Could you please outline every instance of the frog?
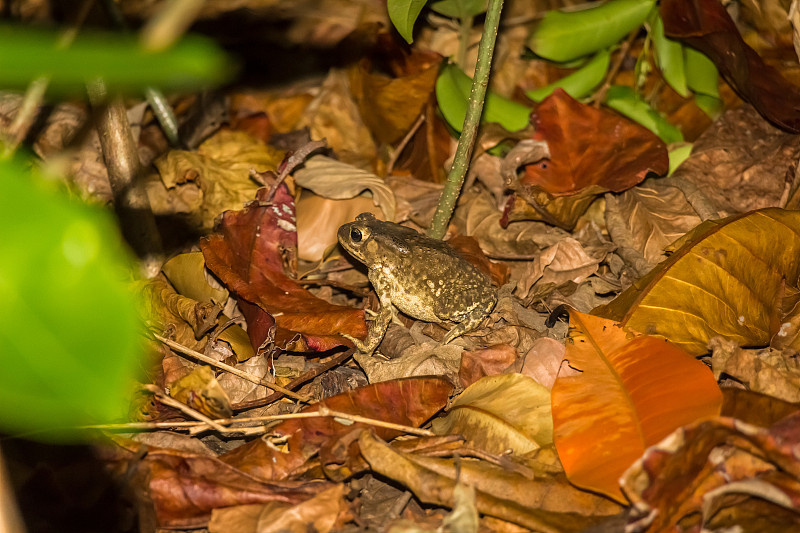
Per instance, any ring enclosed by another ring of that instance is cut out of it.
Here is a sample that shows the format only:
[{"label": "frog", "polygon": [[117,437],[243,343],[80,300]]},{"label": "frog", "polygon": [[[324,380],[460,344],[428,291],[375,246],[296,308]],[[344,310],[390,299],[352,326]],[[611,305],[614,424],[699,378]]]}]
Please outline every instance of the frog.
[{"label": "frog", "polygon": [[366,212],[357,216],[353,222],[343,224],[338,231],[338,241],[347,253],[367,267],[369,279],[379,297],[380,307],[364,340],[346,336],[361,353],[372,354],[380,343],[397,310],[415,319],[437,323],[449,322],[454,323],[442,340],[442,344],[447,344],[460,336],[477,328],[492,311],[497,303],[497,290],[487,276],[461,256],[447,242],[429,237],[403,225],[377,219],[372,213]]}]

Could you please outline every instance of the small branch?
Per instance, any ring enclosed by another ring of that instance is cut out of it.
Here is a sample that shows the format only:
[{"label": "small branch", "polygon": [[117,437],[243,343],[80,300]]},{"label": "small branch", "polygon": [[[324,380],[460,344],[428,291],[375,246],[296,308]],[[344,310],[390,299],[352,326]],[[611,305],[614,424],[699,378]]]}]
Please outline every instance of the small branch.
[{"label": "small branch", "polygon": [[474,18],[472,17],[466,17],[459,20],[459,43],[458,54],[456,60],[457,65],[463,70],[466,70],[466,65],[470,39]]},{"label": "small branch", "polygon": [[[352,356],[354,352],[353,348],[333,356],[324,362],[295,379],[288,384],[286,388],[294,389],[299,387],[310,380],[338,365]],[[262,399],[239,403],[232,406],[233,411],[239,411],[251,409],[264,406],[280,399],[284,394],[280,392],[276,392]]]},{"label": "small branch", "polygon": [[414,124],[401,141],[394,151],[387,165],[386,175],[392,175],[394,167],[400,155],[416,133],[420,126],[422,125],[426,118],[424,110],[417,119]]},{"label": "small branch", "polygon": [[279,392],[283,395],[288,396],[304,403],[310,403],[310,399],[280,386],[242,371],[224,363],[217,361],[210,357],[152,332],[154,338],[178,352],[230,373],[255,384],[264,386],[271,389]]},{"label": "small branch", "polygon": [[[202,431],[210,427],[225,435],[251,429],[247,427],[224,427],[234,423],[244,423],[282,421],[292,419],[298,419],[330,417],[398,431],[419,436],[436,436],[433,432],[428,430],[365,417],[327,408],[322,404],[318,411],[253,417],[218,419],[212,420],[192,409],[158,391],[153,391],[161,402],[177,408],[200,421],[201,422],[145,422],[118,424],[110,424],[83,426],[79,429],[94,429],[112,431],[155,430],[165,428],[171,428],[188,429],[194,432]],[[262,432],[267,430],[263,427],[258,427]]]},{"label": "small branch", "polygon": [[157,399],[163,404],[172,407],[201,422],[207,426],[219,432],[224,434],[228,432],[228,429],[198,411],[179,401],[165,394],[156,387],[154,386],[144,386],[148,391],[152,392]]},{"label": "small branch", "polygon": [[617,75],[632,44],[641,29],[638,27],[631,31],[626,39],[620,47],[618,54],[607,75],[601,87],[590,99],[596,109],[604,102],[607,91],[610,87],[613,80]]},{"label": "small branch", "polygon": [[498,31],[499,22],[504,0],[489,0],[484,29],[479,46],[476,66],[464,124],[450,171],[428,231],[429,236],[439,239],[443,238],[462,188],[473,150],[482,113],[491,69],[492,58]]}]

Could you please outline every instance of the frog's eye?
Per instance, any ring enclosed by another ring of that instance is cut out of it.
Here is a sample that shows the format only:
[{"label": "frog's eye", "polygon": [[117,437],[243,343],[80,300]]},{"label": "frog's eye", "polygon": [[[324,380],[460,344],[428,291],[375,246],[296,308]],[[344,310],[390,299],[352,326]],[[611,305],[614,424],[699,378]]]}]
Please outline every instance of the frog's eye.
[{"label": "frog's eye", "polygon": [[358,229],[353,227],[350,231],[350,237],[352,241],[356,243],[361,242],[361,241],[363,237],[362,232]]}]

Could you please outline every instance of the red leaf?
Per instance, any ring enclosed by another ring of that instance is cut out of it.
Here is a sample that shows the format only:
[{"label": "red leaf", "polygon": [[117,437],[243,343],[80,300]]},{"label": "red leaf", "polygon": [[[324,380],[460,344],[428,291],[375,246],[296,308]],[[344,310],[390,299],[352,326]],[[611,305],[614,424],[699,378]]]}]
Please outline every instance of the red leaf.
[{"label": "red leaf", "polygon": [[793,133],[800,133],[800,88],[790,83],[774,68],[765,63],[753,48],[745,43],[723,5],[717,0],[663,0],[660,8],[666,34],[696,48],[712,59],[724,78],[742,99],[752,104],[764,118],[780,128]]},{"label": "red leaf", "polygon": [[[366,331],[363,310],[333,305],[314,296],[285,274],[284,263],[293,271],[296,267],[296,240],[294,202],[286,187],[281,185],[272,199],[266,199],[267,188],[259,190],[256,200],[238,212],[226,211],[216,232],[200,242],[207,266],[239,298],[256,305],[269,314],[277,326],[274,342],[282,348],[290,348],[297,351],[312,350],[322,351],[348,343],[338,334],[345,333],[355,337],[365,337]],[[257,324],[250,336],[255,350],[265,341],[270,329],[269,319],[254,309],[249,309],[248,324]]]},{"label": "red leaf", "polygon": [[[335,448],[340,440],[355,437],[370,426],[360,423],[345,425],[329,417],[288,420],[275,427],[271,435],[288,438],[285,445],[288,449],[284,452],[262,438],[239,447],[220,457],[225,462],[262,480],[276,480],[287,479],[302,468],[310,458],[318,453],[331,456],[327,451]],[[321,405],[333,410],[399,424],[418,427],[446,405],[452,386],[446,379],[437,377],[423,377],[380,382],[329,398],[306,408],[302,412],[318,411]],[[399,431],[376,427],[374,432],[385,440],[399,435]]]},{"label": "red leaf", "polygon": [[573,195],[595,184],[605,190],[621,192],[641,182],[649,171],[664,175],[668,169],[668,156],[665,144],[652,132],[614,113],[582,104],[559,88],[538,106],[534,115],[536,130],[534,139],[547,141],[551,158],[526,166],[526,173],[520,180],[520,184],[527,187],[538,187],[555,196]]}]

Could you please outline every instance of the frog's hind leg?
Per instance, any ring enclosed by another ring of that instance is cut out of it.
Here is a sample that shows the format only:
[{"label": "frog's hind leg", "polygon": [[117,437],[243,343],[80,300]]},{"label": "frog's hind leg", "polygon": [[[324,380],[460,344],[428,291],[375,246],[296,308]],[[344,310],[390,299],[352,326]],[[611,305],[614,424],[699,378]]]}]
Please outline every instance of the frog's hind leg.
[{"label": "frog's hind leg", "polygon": [[457,324],[447,333],[442,342],[442,344],[447,344],[456,338],[464,334],[477,328],[487,316],[486,310],[481,308],[477,308],[467,315],[463,321]]}]

